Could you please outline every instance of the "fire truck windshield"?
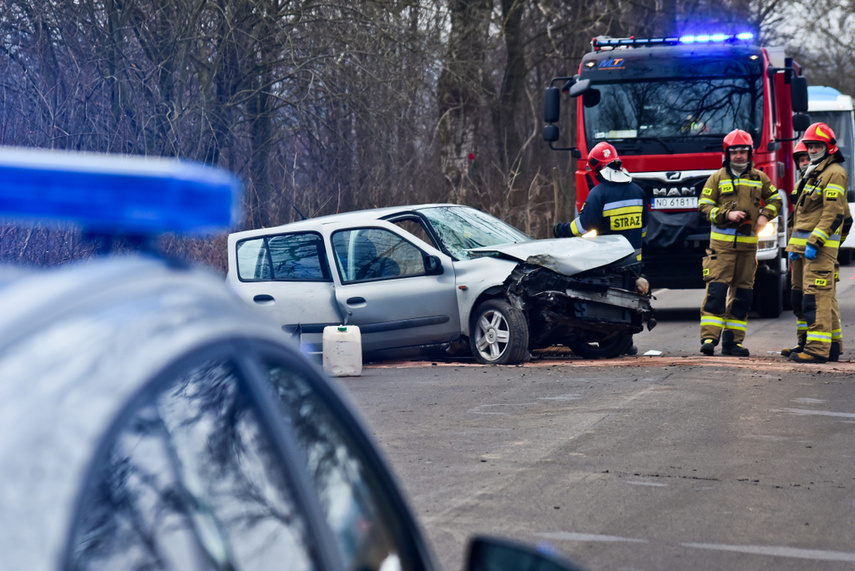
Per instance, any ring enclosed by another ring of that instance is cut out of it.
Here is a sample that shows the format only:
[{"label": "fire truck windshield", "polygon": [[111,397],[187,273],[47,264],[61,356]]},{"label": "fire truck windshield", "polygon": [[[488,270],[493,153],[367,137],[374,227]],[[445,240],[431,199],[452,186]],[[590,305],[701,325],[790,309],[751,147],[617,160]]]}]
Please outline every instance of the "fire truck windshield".
[{"label": "fire truck windshield", "polygon": [[747,130],[758,142],[763,120],[762,83],[759,78],[749,83],[745,78],[725,79],[692,78],[688,80],[661,80],[642,82],[602,84],[594,86],[600,93],[600,101],[596,106],[584,109],[585,132],[589,148],[600,141],[607,140],[624,152],[650,154],[694,153],[721,149],[723,136],[735,129]]},{"label": "fire truck windshield", "polygon": [[723,137],[735,128],[750,132],[759,145],[764,117],[764,85],[763,60],[754,48],[717,48],[703,54],[680,47],[667,48],[644,48],[589,54],[582,62],[582,77],[591,81],[591,90],[599,91],[599,98],[586,92],[582,119],[588,148],[606,139],[624,154],[669,154],[720,151]]}]

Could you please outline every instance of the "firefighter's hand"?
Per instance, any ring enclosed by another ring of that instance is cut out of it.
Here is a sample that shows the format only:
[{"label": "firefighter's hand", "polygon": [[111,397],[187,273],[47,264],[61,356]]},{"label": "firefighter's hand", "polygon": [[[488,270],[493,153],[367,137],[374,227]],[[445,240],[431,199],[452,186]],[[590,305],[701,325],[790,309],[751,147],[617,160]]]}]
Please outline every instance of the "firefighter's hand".
[{"label": "firefighter's hand", "polygon": [[757,233],[761,232],[766,226],[769,222],[768,218],[767,218],[762,214],[758,216],[757,223],[755,229]]},{"label": "firefighter's hand", "polygon": [[560,230],[562,223],[559,222],[554,224],[552,230],[554,237],[558,238],[562,237],[560,233]]},{"label": "firefighter's hand", "polygon": [[789,252],[788,254],[788,258],[791,260],[798,260],[801,256],[799,253],[795,252]]},{"label": "firefighter's hand", "polygon": [[727,215],[727,219],[732,222],[742,222],[746,217],[746,212],[742,211],[730,211]]},{"label": "firefighter's hand", "polygon": [[817,252],[818,252],[817,248],[809,244],[805,248],[805,258],[809,260],[815,260],[817,256]]}]

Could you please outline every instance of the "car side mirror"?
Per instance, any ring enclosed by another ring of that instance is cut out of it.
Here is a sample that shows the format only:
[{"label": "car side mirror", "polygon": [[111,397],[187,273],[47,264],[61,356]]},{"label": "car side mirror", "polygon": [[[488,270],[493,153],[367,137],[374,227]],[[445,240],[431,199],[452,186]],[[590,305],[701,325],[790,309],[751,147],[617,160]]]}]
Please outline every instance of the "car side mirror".
[{"label": "car side mirror", "polygon": [[425,273],[428,275],[442,275],[444,271],[441,261],[437,256],[433,255],[424,255],[424,261]]},{"label": "car side mirror", "polygon": [[582,571],[577,566],[555,555],[539,551],[535,548],[499,538],[475,537],[470,543],[465,570],[470,571],[513,571],[523,569],[527,571]]}]

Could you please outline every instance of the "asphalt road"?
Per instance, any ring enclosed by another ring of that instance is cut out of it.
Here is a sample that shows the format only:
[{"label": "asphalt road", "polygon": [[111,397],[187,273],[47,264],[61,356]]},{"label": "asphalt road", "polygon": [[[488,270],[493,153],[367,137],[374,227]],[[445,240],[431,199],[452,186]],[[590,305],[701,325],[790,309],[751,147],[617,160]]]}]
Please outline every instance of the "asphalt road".
[{"label": "asphalt road", "polygon": [[[507,536],[554,550],[588,570],[855,569],[855,381],[855,338],[850,327],[855,321],[855,268],[843,267],[839,295],[846,342],[842,363],[806,366],[788,362],[775,353],[795,340],[795,319],[788,313],[775,320],[750,319],[746,344],[753,352],[751,358],[705,357],[698,353],[698,308],[701,291],[658,291],[659,326],[635,337],[640,356],[604,361],[579,360],[565,354],[547,354],[522,366],[479,366],[471,363],[389,362],[367,365],[361,377],[338,379],[368,423],[399,477],[444,569],[461,569],[467,538],[477,533]],[[651,350],[662,352],[660,356],[641,356]]]}]

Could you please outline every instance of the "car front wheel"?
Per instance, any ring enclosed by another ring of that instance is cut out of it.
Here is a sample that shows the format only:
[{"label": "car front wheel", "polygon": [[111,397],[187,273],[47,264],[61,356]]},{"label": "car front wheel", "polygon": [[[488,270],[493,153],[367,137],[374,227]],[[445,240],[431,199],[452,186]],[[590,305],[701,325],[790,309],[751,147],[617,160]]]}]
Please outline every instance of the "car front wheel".
[{"label": "car front wheel", "polygon": [[473,356],[480,362],[486,364],[515,364],[524,361],[528,353],[529,330],[524,314],[503,299],[492,299],[482,303],[476,308],[471,317],[470,346]]}]

